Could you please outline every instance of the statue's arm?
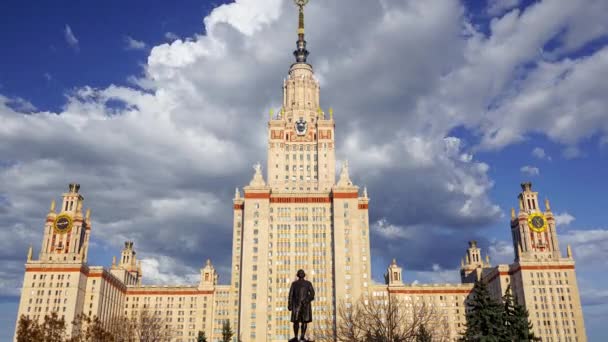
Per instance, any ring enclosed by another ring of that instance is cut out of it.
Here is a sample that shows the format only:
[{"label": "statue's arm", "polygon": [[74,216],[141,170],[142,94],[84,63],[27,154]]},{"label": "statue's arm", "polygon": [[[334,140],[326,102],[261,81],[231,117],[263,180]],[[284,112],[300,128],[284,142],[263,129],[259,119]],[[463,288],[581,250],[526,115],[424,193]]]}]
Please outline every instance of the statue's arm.
[{"label": "statue's arm", "polygon": [[310,299],[308,300],[313,301],[315,297],[315,293],[314,289],[312,285],[313,284],[309,282],[309,293]]},{"label": "statue's arm", "polygon": [[292,298],[293,294],[293,287],[294,289],[293,283],[290,288],[289,294],[288,297],[288,310],[291,311],[292,311],[293,307],[293,302]]}]

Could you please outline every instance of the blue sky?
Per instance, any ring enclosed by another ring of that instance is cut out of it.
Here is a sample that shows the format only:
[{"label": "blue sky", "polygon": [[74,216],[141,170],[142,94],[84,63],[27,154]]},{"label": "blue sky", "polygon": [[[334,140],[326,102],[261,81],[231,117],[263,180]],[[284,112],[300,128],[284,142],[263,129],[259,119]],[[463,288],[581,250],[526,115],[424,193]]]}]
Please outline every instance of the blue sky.
[{"label": "blue sky", "polygon": [[[379,280],[390,259],[397,257],[407,281],[458,282],[457,266],[469,239],[477,239],[495,263],[513,260],[508,219],[522,181],[531,180],[542,198],[549,198],[558,217],[561,248],[573,244],[589,339],[593,342],[608,333],[602,323],[608,315],[608,231],[605,200],[608,145],[608,91],[604,75],[608,74],[608,4],[601,0],[552,1],[357,1],[311,2],[307,9],[307,38],[311,61],[322,84],[322,107],[336,109],[338,158],[350,160],[352,180],[369,189],[374,278]],[[221,282],[228,282],[232,193],[251,179],[253,162],[264,161],[267,109],[280,107],[282,81],[292,60],[296,28],[294,6],[287,0],[243,0],[228,3],[201,1],[105,1],[102,6],[79,1],[4,1],[0,17],[0,38],[6,48],[0,56],[0,247],[0,340],[11,338],[27,246],[39,249],[43,221],[51,199],[57,199],[70,182],[78,181],[94,221],[90,263],[108,265],[126,238],[132,240],[144,261],[144,279],[151,283],[193,283],[203,262],[210,257],[222,275]]]}]

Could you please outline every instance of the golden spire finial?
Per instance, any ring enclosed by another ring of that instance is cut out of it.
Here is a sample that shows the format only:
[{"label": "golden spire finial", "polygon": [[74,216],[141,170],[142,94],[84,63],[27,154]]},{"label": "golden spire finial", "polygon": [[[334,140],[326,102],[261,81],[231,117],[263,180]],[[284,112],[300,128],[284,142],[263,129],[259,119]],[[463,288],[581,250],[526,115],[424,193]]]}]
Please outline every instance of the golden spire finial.
[{"label": "golden spire finial", "polygon": [[274,109],[271,108],[269,111],[269,115],[271,120],[273,119],[274,113]]},{"label": "golden spire finial", "polygon": [[55,200],[52,200],[50,208],[50,212],[53,212],[54,214],[55,210],[56,204]]},{"label": "golden spire finial", "polygon": [[304,7],[308,2],[310,0],[294,0],[295,4],[299,7],[299,14],[298,35],[297,48],[294,52],[294,56],[296,57],[296,63],[306,63],[306,60],[309,53],[306,49],[306,42],[304,38]]},{"label": "golden spire finial", "polygon": [[329,108],[330,120],[333,120],[333,108],[331,107]]},{"label": "golden spire finial", "polygon": [[308,2],[310,0],[294,0],[296,5],[299,7],[299,17],[298,34],[304,34],[304,10],[303,12],[304,7]]}]

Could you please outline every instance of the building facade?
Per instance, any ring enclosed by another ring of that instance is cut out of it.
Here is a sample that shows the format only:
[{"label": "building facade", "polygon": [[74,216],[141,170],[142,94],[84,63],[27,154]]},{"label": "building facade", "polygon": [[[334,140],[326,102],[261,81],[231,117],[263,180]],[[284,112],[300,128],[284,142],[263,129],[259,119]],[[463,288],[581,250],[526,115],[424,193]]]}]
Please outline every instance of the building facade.
[{"label": "building facade", "polygon": [[476,242],[471,242],[461,265],[461,284],[407,284],[403,282],[401,267],[394,261],[388,266],[385,284],[373,283],[371,279],[369,225],[369,198],[366,189],[361,189],[350,180],[348,162],[343,162],[337,178],[335,172],[335,123],[332,109],[325,113],[320,106],[320,88],[312,67],[307,61],[303,8],[304,0],[299,5],[298,39],[295,59],[283,84],[283,105],[279,112],[269,114],[266,179],[259,164],[255,166],[252,179],[242,190],[236,189],[233,201],[233,232],[231,282],[219,286],[217,273],[210,261],[205,264],[198,284],[171,286],[142,285],[142,272],[132,242],[126,242],[118,261],[114,259],[109,269],[87,265],[87,255],[92,228],[89,209],[83,214],[83,199],[77,184],[71,184],[59,209],[52,203],[44,227],[44,237],[38,258],[34,259],[31,247],[28,253],[18,314],[42,320],[47,313],[56,312],[69,323],[80,314],[99,317],[108,326],[115,318],[135,318],[151,314],[170,332],[172,341],[195,341],[198,331],[204,331],[210,341],[219,341],[223,323],[229,320],[236,333],[233,341],[285,341],[293,336],[287,308],[287,293],[298,269],[304,269],[315,288],[314,323],[308,331],[309,338],[333,338],[340,305],[349,306],[360,300],[365,303],[398,300],[414,312],[421,303],[434,308],[439,315],[431,329],[445,340],[455,340],[465,327],[466,305],[476,279],[488,280],[493,294],[500,299],[509,283],[520,302],[528,308],[535,333],[545,341],[586,341],[583,319],[571,250],[563,258],[559,250],[554,219],[547,201],[544,213],[539,210],[537,193],[526,182],[519,197],[519,214],[512,213],[511,228],[516,254],[514,264],[491,267],[489,259],[483,260]]}]

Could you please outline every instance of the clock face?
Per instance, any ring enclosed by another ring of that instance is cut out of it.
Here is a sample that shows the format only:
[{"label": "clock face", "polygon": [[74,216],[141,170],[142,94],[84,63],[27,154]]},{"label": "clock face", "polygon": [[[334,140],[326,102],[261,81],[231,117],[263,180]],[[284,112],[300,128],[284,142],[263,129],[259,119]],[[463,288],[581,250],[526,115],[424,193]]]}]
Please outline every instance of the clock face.
[{"label": "clock face", "polygon": [[70,216],[66,214],[62,214],[62,215],[57,216],[53,224],[55,232],[59,234],[63,234],[68,232],[71,230],[72,226],[72,220]]},{"label": "clock face", "polygon": [[307,122],[302,118],[300,118],[295,124],[296,133],[301,136],[301,135],[305,135],[305,134],[307,130]]},{"label": "clock face", "polygon": [[534,231],[538,233],[544,232],[546,230],[547,226],[547,222],[544,216],[540,213],[532,213],[528,218],[528,224],[530,228]]}]

